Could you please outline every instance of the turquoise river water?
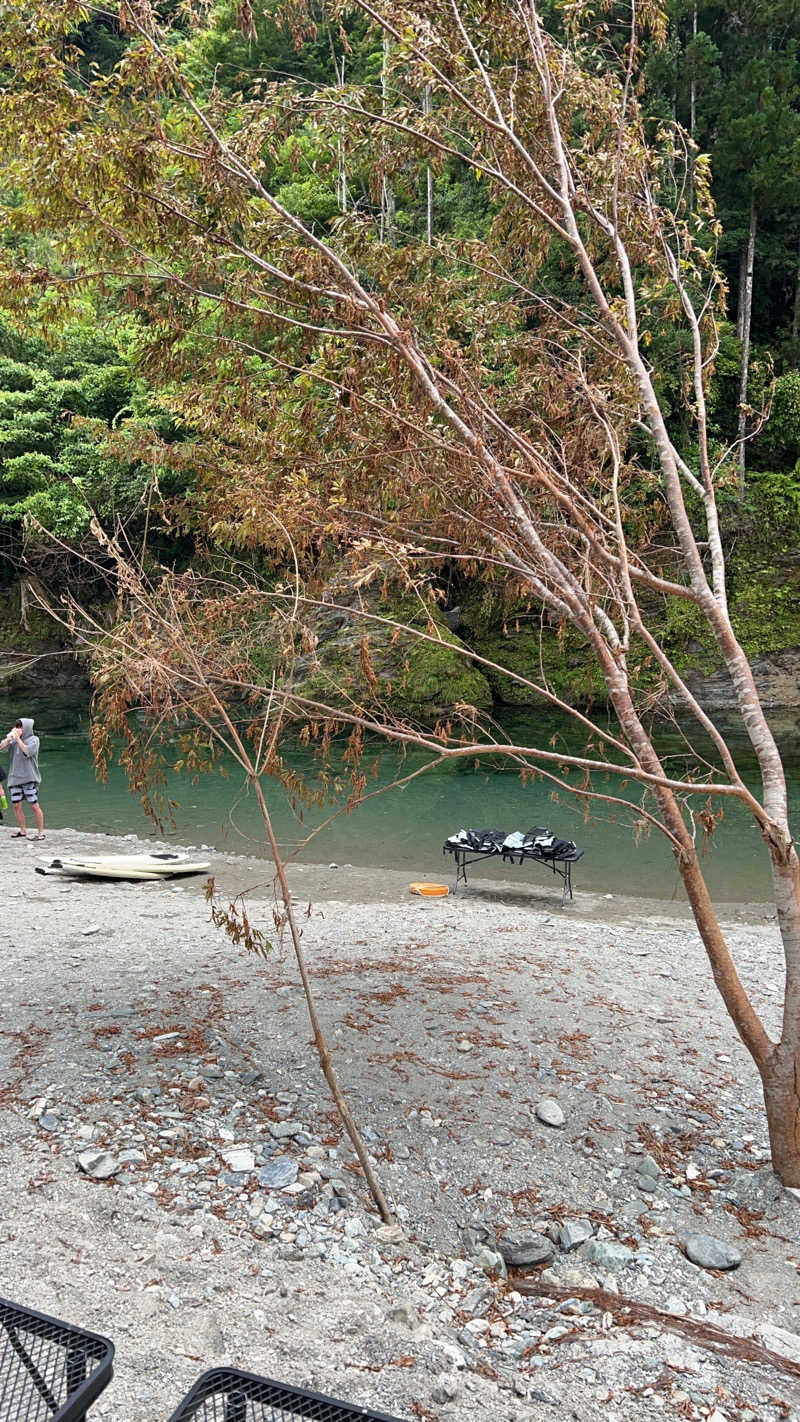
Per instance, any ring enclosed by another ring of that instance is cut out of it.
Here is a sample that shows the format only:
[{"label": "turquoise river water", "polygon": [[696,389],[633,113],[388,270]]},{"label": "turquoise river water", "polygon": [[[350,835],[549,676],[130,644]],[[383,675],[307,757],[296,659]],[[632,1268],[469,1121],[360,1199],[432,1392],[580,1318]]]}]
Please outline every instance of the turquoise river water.
[{"label": "turquoise river water", "polygon": [[[341,813],[299,853],[304,862],[408,869],[409,878],[434,878],[450,881],[454,876],[452,858],[443,859],[441,848],[446,835],[466,826],[521,828],[540,823],[583,847],[586,854],[574,871],[576,885],[606,892],[668,898],[683,896],[667,842],[658,832],[636,843],[629,824],[600,806],[585,823],[583,810],[564,796],[555,805],[544,781],[525,786],[512,766],[479,769],[463,764],[434,768],[401,791],[394,790],[367,800],[349,815]],[[96,778],[88,739],[89,717],[86,703],[69,697],[38,698],[23,706],[0,699],[0,733],[19,715],[34,715],[41,739],[42,803],[49,826],[146,836],[157,833],[129,790],[123,772],[114,766],[104,787]],[[178,803],[175,828],[164,831],[168,840],[258,855],[264,846],[255,799],[235,767],[229,776],[204,777],[195,783],[177,776],[169,792]],[[757,831],[739,807],[731,805],[719,825],[705,861],[711,888],[717,898],[732,901],[760,901],[770,894],[766,862]],[[273,819],[283,847],[292,851],[314,827],[336,810],[336,804],[305,810],[302,823],[274,781],[265,781]],[[516,739],[535,734],[542,744],[543,719],[531,713],[508,718],[504,729]],[[483,862],[481,877],[527,880],[543,870]],[[397,754],[383,752],[379,777],[370,787],[387,783],[401,768]],[[575,741],[569,725],[547,718],[546,739],[556,734],[564,748]],[[800,763],[789,764],[791,802],[796,816],[800,809]],[[289,758],[298,769],[313,773],[313,756],[299,747]],[[424,757],[415,752],[402,765],[402,774],[423,763]]]}]

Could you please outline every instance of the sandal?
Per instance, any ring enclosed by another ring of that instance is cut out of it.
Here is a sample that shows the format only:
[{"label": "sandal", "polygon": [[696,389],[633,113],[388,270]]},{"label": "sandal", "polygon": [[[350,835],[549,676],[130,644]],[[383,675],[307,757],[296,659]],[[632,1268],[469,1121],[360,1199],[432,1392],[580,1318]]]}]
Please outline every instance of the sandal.
[{"label": "sandal", "polygon": [[34,837],[37,842],[45,841],[46,836],[44,833],[39,833]]},{"label": "sandal", "polygon": [[11,832],[10,838],[14,839],[21,838],[27,838],[27,834],[26,831],[15,830]]}]

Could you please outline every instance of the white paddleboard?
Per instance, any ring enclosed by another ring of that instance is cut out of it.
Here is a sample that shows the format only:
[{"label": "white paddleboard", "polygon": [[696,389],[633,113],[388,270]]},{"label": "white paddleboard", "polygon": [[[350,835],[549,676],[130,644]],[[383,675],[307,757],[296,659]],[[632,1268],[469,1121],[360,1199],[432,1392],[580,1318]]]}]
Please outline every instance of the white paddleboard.
[{"label": "white paddleboard", "polygon": [[114,855],[56,859],[39,871],[43,873],[53,872],[75,877],[89,877],[118,879],[155,880],[181,875],[200,873],[209,871],[210,861],[193,860],[186,854],[164,854],[145,855]]}]

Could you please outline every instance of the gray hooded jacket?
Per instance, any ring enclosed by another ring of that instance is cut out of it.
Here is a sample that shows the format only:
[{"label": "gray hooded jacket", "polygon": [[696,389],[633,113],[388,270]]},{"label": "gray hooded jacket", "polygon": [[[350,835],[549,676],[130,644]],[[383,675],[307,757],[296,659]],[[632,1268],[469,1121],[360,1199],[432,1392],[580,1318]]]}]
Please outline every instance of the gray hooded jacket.
[{"label": "gray hooded jacket", "polygon": [[33,733],[33,718],[20,718],[25,752],[16,740],[11,743],[9,769],[7,783],[9,788],[34,782],[38,784],[42,781],[38,765],[39,738]]}]

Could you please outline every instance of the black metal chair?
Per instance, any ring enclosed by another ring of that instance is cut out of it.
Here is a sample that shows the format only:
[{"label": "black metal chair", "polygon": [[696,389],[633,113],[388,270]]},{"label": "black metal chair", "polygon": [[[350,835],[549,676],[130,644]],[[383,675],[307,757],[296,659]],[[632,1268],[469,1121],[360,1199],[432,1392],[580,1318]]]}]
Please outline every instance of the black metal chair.
[{"label": "black metal chair", "polygon": [[0,1422],[81,1422],[90,1406],[112,1379],[114,1347],[109,1339],[0,1298]]},{"label": "black metal chair", "polygon": [[368,1408],[350,1404],[300,1388],[294,1387],[238,1369],[219,1367],[204,1373],[197,1381],[172,1415],[170,1422],[288,1422],[292,1419],[309,1419],[313,1422],[387,1422],[402,1422],[402,1420]]}]

